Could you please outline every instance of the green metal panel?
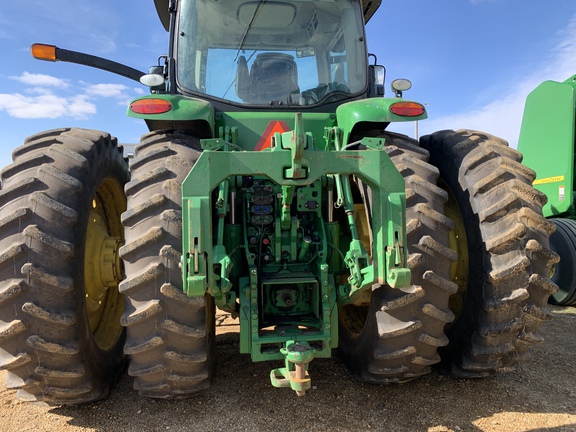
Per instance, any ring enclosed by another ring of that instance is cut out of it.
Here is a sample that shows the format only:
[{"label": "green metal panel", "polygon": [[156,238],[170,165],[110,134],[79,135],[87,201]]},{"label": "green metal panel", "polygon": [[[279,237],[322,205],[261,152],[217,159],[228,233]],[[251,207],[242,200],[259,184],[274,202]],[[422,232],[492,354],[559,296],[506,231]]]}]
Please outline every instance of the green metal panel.
[{"label": "green metal panel", "polygon": [[574,84],[576,75],[562,83],[551,81],[544,82],[533,91],[527,97],[518,145],[518,150],[524,154],[523,163],[537,172],[537,176],[533,186],[548,196],[548,203],[542,208],[545,217],[563,214],[571,211],[574,191],[574,151],[575,105]]},{"label": "green metal panel", "polygon": [[[398,102],[410,102],[400,98],[373,98],[347,103],[339,106],[335,113],[302,112],[302,117],[308,131],[313,135],[317,147],[321,148],[325,129],[338,125],[344,132],[343,144],[346,144],[350,133],[357,123],[374,123],[403,122],[427,119],[427,114],[415,117],[404,117],[393,114],[390,110],[391,105]],[[234,112],[218,113],[216,117],[216,129],[226,126],[238,128],[238,139],[235,144],[247,150],[261,150],[263,146],[268,147],[270,138],[273,131],[285,132],[294,129],[294,112],[270,112],[264,111],[262,112]]]},{"label": "green metal panel", "polygon": [[[173,107],[170,111],[160,114],[138,114],[128,109],[127,115],[134,118],[161,121],[184,121],[203,120],[212,127],[213,136],[222,136],[218,131],[227,127],[238,129],[237,138],[234,144],[246,150],[260,150],[269,147],[270,139],[275,132],[286,132],[294,129],[294,112],[276,112],[262,111],[240,112],[215,112],[213,107],[209,102],[179,95],[155,94],[134,99],[131,103],[146,99],[163,99],[169,101]],[[350,133],[357,123],[378,123],[401,122],[421,120],[427,118],[427,114],[415,117],[404,117],[393,114],[390,110],[390,106],[396,102],[409,102],[399,98],[374,98],[359,101],[349,102],[338,107],[336,113],[303,112],[302,117],[306,125],[307,131],[311,133],[314,138],[317,147],[322,148],[325,129],[338,125],[344,132],[344,145],[347,141]]]},{"label": "green metal panel", "polygon": [[[282,112],[255,111],[251,112],[232,112],[218,113],[216,119],[216,130],[222,127],[238,128],[238,137],[235,144],[246,150],[261,150],[270,146],[270,139],[275,132],[286,132],[294,129],[294,112]],[[306,130],[312,134],[318,146],[323,142],[324,130],[327,127],[331,127],[336,125],[335,116],[333,113],[308,113],[304,112],[302,115],[303,120],[306,125]]]},{"label": "green metal panel", "polygon": [[[308,171],[307,178],[301,180],[285,178],[285,168],[290,166],[292,160],[290,151],[251,152],[232,152],[204,151],[182,185],[183,197],[183,221],[192,221],[191,225],[185,224],[183,232],[183,252],[193,255],[195,248],[206,257],[206,263],[212,263],[212,234],[209,199],[212,190],[229,177],[247,175],[264,176],[281,185],[292,186],[305,185],[317,180],[327,174],[347,174],[356,175],[363,180],[375,191],[373,198],[374,248],[378,255],[389,245],[394,244],[394,231],[399,232],[401,240],[405,235],[405,206],[404,181],[392,162],[384,151],[354,151],[338,152],[304,151],[304,158]],[[198,285],[198,291],[192,286],[187,290],[193,295],[203,295],[207,282],[204,275],[199,275],[198,284],[204,284],[204,289]],[[386,273],[386,269],[379,266],[376,277],[379,283],[384,284],[389,277]],[[188,275],[187,286],[196,280],[192,281]]]}]

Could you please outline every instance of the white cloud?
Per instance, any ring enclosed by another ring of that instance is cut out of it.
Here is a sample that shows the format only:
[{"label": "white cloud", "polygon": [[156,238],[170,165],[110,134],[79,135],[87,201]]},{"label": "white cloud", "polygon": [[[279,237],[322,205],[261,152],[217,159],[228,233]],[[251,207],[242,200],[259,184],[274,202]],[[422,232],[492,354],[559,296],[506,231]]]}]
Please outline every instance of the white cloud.
[{"label": "white cloud", "polygon": [[87,94],[94,96],[107,97],[122,98],[126,98],[125,91],[129,89],[127,86],[120,84],[93,84],[87,86],[85,90]]},{"label": "white cloud", "polygon": [[88,101],[86,96],[78,96],[70,98],[63,97],[52,94],[43,94],[36,96],[27,96],[18,93],[14,94],[0,94],[0,111],[5,111],[10,117],[25,119],[35,119],[46,118],[53,119],[61,117],[71,117],[77,119],[83,119],[88,117],[88,115],[96,113],[96,106]]},{"label": "white cloud", "polygon": [[47,88],[41,87],[34,87],[30,88],[25,88],[24,91],[25,93],[33,95],[41,95],[52,94],[52,90]]},{"label": "white cloud", "polygon": [[34,97],[25,96],[20,94],[0,94],[0,109],[4,110],[13,117],[18,118],[25,118],[29,119],[38,118],[57,118],[63,116],[65,111],[66,99],[51,95],[42,95]]},{"label": "white cloud", "polygon": [[19,82],[26,85],[64,88],[68,87],[68,83],[65,80],[48,75],[44,74],[30,73],[25,71],[19,76],[12,76],[9,78]]},{"label": "white cloud", "polygon": [[[531,91],[542,82],[546,80],[563,81],[576,73],[576,14],[570,22],[566,29],[562,30],[559,34],[561,40],[557,45],[549,58],[545,58],[540,67],[536,67],[530,72],[524,75],[520,82],[511,83],[506,94],[497,94],[494,99],[483,106],[473,110],[431,119],[421,123],[420,128],[420,135],[443,129],[453,129],[455,126],[484,131],[508,140],[512,147],[516,148],[526,97]],[[406,133],[407,128],[403,127],[400,131]]]},{"label": "white cloud", "polygon": [[81,93],[70,95],[63,95],[58,93],[69,93],[74,90],[66,81],[48,75],[23,73],[19,76],[9,77],[31,87],[23,88],[22,93],[0,94],[0,112],[5,111],[10,117],[25,119],[37,119],[46,118],[50,119],[61,118],[86,119],[97,113],[98,109],[95,101],[100,98],[114,99],[118,104],[127,105],[133,94],[141,94],[140,90],[120,84],[103,83],[97,84],[91,84],[80,81]]},{"label": "white cloud", "polygon": [[90,102],[88,96],[84,95],[79,95],[70,99],[69,100],[68,111],[68,115],[80,119],[80,118],[84,119],[88,117],[97,113],[97,109],[96,105]]}]

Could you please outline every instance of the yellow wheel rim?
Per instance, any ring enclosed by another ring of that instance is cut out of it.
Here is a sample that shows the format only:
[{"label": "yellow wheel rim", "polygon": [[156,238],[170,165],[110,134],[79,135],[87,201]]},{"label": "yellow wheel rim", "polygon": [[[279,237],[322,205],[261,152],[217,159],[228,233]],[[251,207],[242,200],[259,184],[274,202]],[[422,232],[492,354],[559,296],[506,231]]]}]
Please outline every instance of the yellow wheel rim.
[{"label": "yellow wheel rim", "polygon": [[122,187],[119,182],[112,178],[106,178],[99,186],[91,202],[86,236],[84,265],[85,305],[89,324],[96,344],[103,350],[111,349],[115,345],[122,333],[121,318],[124,307],[123,296],[119,293],[118,286],[123,276],[122,262],[119,258],[118,250],[124,241],[122,224],[120,217],[121,213],[126,210],[126,202]]},{"label": "yellow wheel rim", "polygon": [[467,240],[464,220],[454,196],[445,183],[439,181],[439,185],[448,193],[448,199],[445,205],[445,215],[454,221],[454,228],[449,234],[449,247],[457,252],[458,256],[457,260],[451,265],[451,280],[458,285],[458,291],[449,298],[449,306],[452,312],[458,317],[462,310],[468,286],[468,272],[469,258]]}]

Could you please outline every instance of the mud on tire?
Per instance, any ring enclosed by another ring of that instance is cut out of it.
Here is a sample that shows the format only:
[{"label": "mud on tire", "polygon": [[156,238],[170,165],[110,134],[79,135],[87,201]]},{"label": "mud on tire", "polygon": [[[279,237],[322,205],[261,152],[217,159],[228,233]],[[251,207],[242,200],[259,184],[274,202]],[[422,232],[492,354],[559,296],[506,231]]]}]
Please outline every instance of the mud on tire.
[{"label": "mud on tire", "polygon": [[430,152],[430,162],[440,170],[440,185],[449,193],[445,213],[454,220],[455,227],[451,235],[451,247],[458,251],[458,259],[452,269],[452,278],[459,286],[459,291],[451,299],[451,308],[456,314],[456,321],[446,329],[451,343],[440,350],[443,367],[458,376],[469,377],[484,376],[499,369],[512,367],[534,343],[541,341],[538,330],[543,321],[549,318],[547,299],[557,288],[549,279],[551,265],[558,261],[557,255],[550,251],[548,240],[554,229],[553,223],[543,218],[541,209],[547,198],[532,187],[534,172],[521,164],[521,153],[508,147],[506,142],[486,134],[470,131],[442,131],[421,138],[421,145]]},{"label": "mud on tire", "polygon": [[347,366],[363,381],[383,383],[404,382],[430,372],[430,366],[439,362],[438,348],[448,343],[444,330],[445,325],[455,319],[447,304],[450,295],[457,291],[457,286],[450,281],[450,266],[456,257],[456,253],[448,248],[448,234],[452,228],[452,223],[443,213],[444,204],[447,198],[446,192],[435,185],[439,170],[427,163],[428,152],[418,146],[417,142],[407,137],[391,133],[371,134],[385,138],[386,151],[405,180],[407,213],[406,217],[409,259],[408,264],[412,273],[412,285],[404,289],[394,289],[386,285],[373,287],[369,306],[344,306],[339,309],[340,330],[339,351]]},{"label": "mud on tire", "polygon": [[113,257],[123,238],[120,216],[126,205],[123,188],[129,177],[127,163],[114,137],[97,131],[78,129],[62,129],[49,131],[29,137],[24,145],[13,151],[13,163],[1,171],[2,187],[0,200],[0,368],[7,369],[6,388],[18,389],[17,398],[30,401],[43,401],[50,404],[75,404],[104,398],[122,369],[124,333],[119,321],[123,308],[122,298],[117,289],[118,280],[122,278],[121,264]]},{"label": "mud on tire", "polygon": [[128,329],[125,353],[131,357],[128,373],[134,377],[134,387],[144,396],[160,398],[182,398],[209,387],[213,368],[215,319],[212,298],[188,298],[182,290],[182,272],[180,266],[182,243],[181,184],[200,155],[198,139],[182,131],[162,131],[145,134],[135,151],[135,158],[131,164],[132,180],[126,187],[128,209],[121,218],[125,227],[126,244],[120,251],[125,264],[126,278],[120,285],[120,290],[126,297],[126,308],[121,322]]}]

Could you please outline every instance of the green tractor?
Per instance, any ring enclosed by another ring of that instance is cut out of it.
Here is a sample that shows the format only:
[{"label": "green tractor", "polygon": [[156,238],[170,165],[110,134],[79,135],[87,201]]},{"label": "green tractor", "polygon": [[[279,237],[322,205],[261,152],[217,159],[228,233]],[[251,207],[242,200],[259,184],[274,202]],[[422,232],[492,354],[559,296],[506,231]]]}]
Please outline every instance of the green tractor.
[{"label": "green tractor", "polygon": [[170,35],[169,52],[146,74],[108,60],[47,45],[33,45],[32,52],[37,59],[68,61],[97,67],[143,82],[152,92],[131,102],[127,116],[144,120],[150,130],[139,142],[129,166],[116,139],[107,133],[81,129],[57,129],[34,135],[12,153],[14,162],[0,173],[0,367],[7,370],[6,384],[20,399],[72,405],[104,398],[129,359],[128,370],[140,395],[157,398],[184,398],[210,386],[215,360],[215,308],[229,313],[239,321],[239,351],[257,361],[277,361],[270,375],[271,385],[304,394],[311,386],[310,361],[331,356],[335,348],[349,369],[363,382],[401,383],[429,373],[433,365],[460,377],[480,377],[514,366],[532,344],[541,340],[537,329],[548,316],[547,299],[557,288],[548,278],[557,258],[547,244],[555,225],[542,217],[545,195],[533,189],[534,172],[520,164],[520,154],[489,134],[469,131],[442,131],[416,140],[387,130],[392,123],[426,119],[424,105],[402,98],[410,83],[402,79],[392,82],[394,97],[384,97],[384,67],[369,63],[364,27],[381,3],[352,0],[255,1],[251,0],[154,0],[161,21]]},{"label": "green tractor", "polygon": [[572,306],[576,305],[576,214],[574,165],[575,161],[576,74],[563,82],[546,81],[541,84],[528,95],[526,102],[518,144],[518,148],[524,155],[524,163],[537,172],[537,178],[533,183],[536,189],[547,195],[548,201],[543,208],[543,214],[556,225],[556,230],[550,237],[550,248],[561,257],[561,261],[553,268],[552,281],[558,285],[558,291],[550,297],[550,302],[557,305]]}]

